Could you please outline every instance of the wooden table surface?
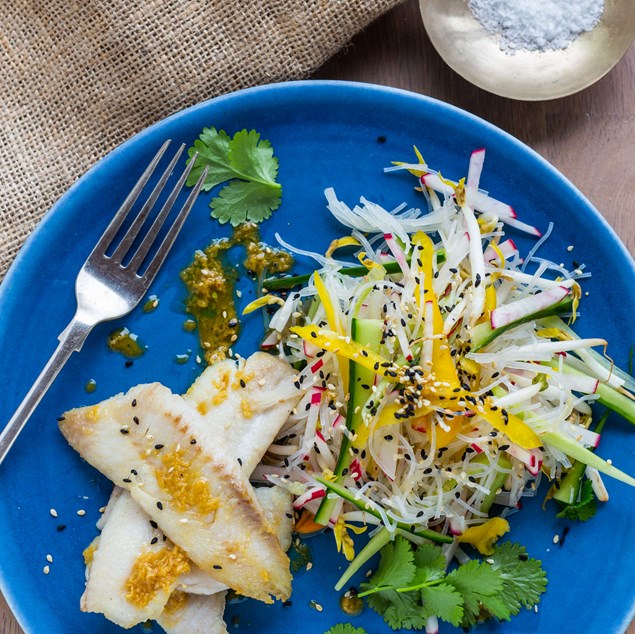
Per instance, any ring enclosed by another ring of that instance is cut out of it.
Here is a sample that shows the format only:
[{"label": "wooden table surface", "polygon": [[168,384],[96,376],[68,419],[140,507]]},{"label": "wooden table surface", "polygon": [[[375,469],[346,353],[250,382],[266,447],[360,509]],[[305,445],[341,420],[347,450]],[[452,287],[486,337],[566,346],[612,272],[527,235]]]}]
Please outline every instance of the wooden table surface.
[{"label": "wooden table surface", "polygon": [[[531,146],[563,173],[591,200],[613,227],[631,252],[635,255],[635,45],[607,76],[585,91],[564,99],[533,103],[513,101],[492,95],[468,83],[447,67],[432,47],[421,22],[417,0],[408,0],[354,38],[351,45],[316,72],[313,78],[363,81],[402,88],[437,98],[465,109],[495,124]],[[21,630],[0,594],[0,634],[22,634]],[[635,623],[628,628],[628,634],[635,634]]]}]

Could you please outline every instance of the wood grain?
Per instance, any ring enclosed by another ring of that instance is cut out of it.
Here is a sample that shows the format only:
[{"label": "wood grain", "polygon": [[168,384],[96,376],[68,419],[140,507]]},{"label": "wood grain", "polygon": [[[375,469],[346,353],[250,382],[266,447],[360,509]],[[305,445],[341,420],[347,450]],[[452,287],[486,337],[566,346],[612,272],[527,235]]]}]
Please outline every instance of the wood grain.
[{"label": "wood grain", "polygon": [[[522,140],[537,151],[559,169],[592,201],[613,227],[631,252],[635,252],[635,46],[631,48],[622,60],[609,74],[587,90],[563,99],[536,103],[518,102],[491,95],[468,83],[445,65],[432,46],[422,25],[417,0],[409,0],[377,21],[355,38],[349,46],[314,74],[314,78],[362,81],[397,87],[428,95],[458,106],[484,118]],[[22,634],[21,630],[0,594],[0,634]],[[627,634],[635,634],[635,624],[631,624]]]}]

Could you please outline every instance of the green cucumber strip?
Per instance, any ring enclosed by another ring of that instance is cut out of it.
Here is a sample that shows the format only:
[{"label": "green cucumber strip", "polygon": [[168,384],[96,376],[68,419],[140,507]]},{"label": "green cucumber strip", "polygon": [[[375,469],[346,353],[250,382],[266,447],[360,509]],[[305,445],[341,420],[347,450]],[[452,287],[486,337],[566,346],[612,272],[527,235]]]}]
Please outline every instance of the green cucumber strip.
[{"label": "green cucumber strip", "polygon": [[[598,386],[596,392],[599,395],[598,402],[621,416],[633,424],[635,424],[635,401],[616,389],[598,380]],[[565,373],[575,375],[583,375],[595,378],[592,374],[587,374],[577,369],[564,364],[563,369]],[[557,362],[549,362],[548,365],[557,369],[559,366]]]},{"label": "green cucumber strip", "polygon": [[[561,481],[560,486],[555,492],[552,497],[562,504],[568,505],[576,503],[586,467],[584,462],[576,461],[569,470]],[[593,430],[597,433],[601,433],[608,417],[609,411],[607,410],[602,416]],[[591,448],[589,451],[593,451]]]},{"label": "green cucumber strip", "polygon": [[575,441],[557,432],[545,432],[540,435],[542,440],[558,449],[570,457],[596,469],[601,472],[631,486],[635,486],[635,479],[607,462],[589,450],[576,443]]},{"label": "green cucumber strip", "polygon": [[[374,384],[375,373],[351,360],[349,364],[349,401],[347,406],[346,427],[353,432],[363,423],[362,412],[365,404],[372,393],[371,389]],[[382,320],[360,319],[352,318],[351,336],[352,340],[365,345],[374,352],[379,352],[383,333],[383,324]],[[349,437],[343,436],[339,454],[334,473],[339,478],[349,466],[352,460]],[[315,523],[327,526],[337,499],[327,497],[323,499],[315,516]]]},{"label": "green cucumber strip", "polygon": [[[504,472],[498,472],[490,488],[490,492],[485,497],[480,508],[481,512],[489,512],[497,493],[498,489],[502,488],[503,485],[509,474]],[[499,464],[502,468],[511,470],[512,464],[508,458],[501,453],[499,456]],[[473,462],[477,461],[478,457],[473,460]]]},{"label": "green cucumber strip", "polygon": [[[270,277],[263,280],[263,287],[269,291],[282,290],[288,290],[305,284],[310,280],[312,273],[300,275],[283,277]],[[363,265],[341,268],[339,272],[350,277],[362,277],[369,273],[369,269]],[[399,265],[395,260],[382,264],[388,274],[400,273],[401,269]]]},{"label": "green cucumber strip", "polygon": [[[283,277],[269,277],[263,280],[262,286],[269,291],[280,290],[288,290],[298,286],[306,284],[310,279],[312,273],[307,274]],[[340,273],[351,277],[362,277],[368,273],[369,269],[362,265],[356,266],[346,267],[339,270]],[[393,274],[400,273],[401,269],[399,265],[396,261],[389,261],[382,264],[387,274]],[[443,249],[439,249],[436,253],[438,263],[445,262],[445,253]],[[410,258],[406,257],[407,262],[410,263]]]},{"label": "green cucumber strip", "polygon": [[340,591],[358,570],[371,558],[378,552],[391,540],[391,536],[388,530],[383,526],[380,531],[375,534],[350,564],[347,569],[340,578],[334,587],[335,591]]},{"label": "green cucumber strip", "polygon": [[[356,499],[354,494],[342,485],[324,479],[316,476],[316,480],[333,493],[351,503],[360,510],[368,513],[381,520],[381,515],[361,501]],[[403,530],[438,543],[452,543],[453,538],[429,529],[413,530],[413,525],[398,522],[397,526]]]},{"label": "green cucumber strip", "polygon": [[567,296],[552,306],[547,308],[530,314],[520,318],[504,326],[494,329],[491,326],[489,321],[484,322],[475,326],[471,331],[471,350],[475,352],[488,344],[504,332],[510,329],[526,322],[566,312],[572,308],[572,298]]}]

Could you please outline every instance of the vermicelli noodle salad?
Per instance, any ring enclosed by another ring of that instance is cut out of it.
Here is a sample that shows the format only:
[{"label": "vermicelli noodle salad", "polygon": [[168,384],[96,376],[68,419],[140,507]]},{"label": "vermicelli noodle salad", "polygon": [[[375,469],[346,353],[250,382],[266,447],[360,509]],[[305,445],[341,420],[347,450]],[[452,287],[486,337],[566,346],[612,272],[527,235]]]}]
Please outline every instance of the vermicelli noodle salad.
[{"label": "vermicelli noodle salad", "polygon": [[[429,167],[417,150],[417,163],[397,163],[386,171],[407,170],[417,178],[423,211],[402,205],[390,211],[364,198],[352,209],[331,188],[325,191],[328,208],[344,230],[323,255],[279,240],[284,247],[317,263],[311,275],[265,279],[263,296],[248,306],[247,311],[265,307],[269,322],[262,348],[278,354],[296,368],[295,387],[304,394],[253,476],[292,491],[302,533],[332,528],[338,548],[351,563],[335,588],[340,589],[380,550],[380,561],[358,592],[392,627],[437,632],[439,620],[467,628],[486,618],[509,619],[524,607],[534,609],[547,585],[542,565],[514,541],[498,541],[510,528],[505,516],[519,508],[522,496],[534,496],[542,478],[549,481],[548,497],[556,499],[560,516],[583,521],[592,517],[598,502],[609,499],[602,474],[635,486],[635,480],[596,453],[607,410],[613,410],[635,424],[634,381],[605,355],[607,343],[602,337],[582,338],[575,333],[575,319],[583,294],[580,281],[589,276],[583,265],[571,271],[540,256],[540,245],[550,236],[519,220],[511,207],[478,188],[486,150],[472,153],[466,178],[455,183]],[[522,254],[511,237],[521,231],[536,237],[532,250]],[[366,545],[356,554],[351,533],[368,535]]]}]

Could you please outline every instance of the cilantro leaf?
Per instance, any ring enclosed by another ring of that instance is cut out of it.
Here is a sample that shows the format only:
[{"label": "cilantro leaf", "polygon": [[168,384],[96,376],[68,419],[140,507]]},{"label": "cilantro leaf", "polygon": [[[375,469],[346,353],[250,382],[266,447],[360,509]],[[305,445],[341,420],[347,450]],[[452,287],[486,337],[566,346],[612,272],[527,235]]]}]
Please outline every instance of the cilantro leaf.
[{"label": "cilantro leaf", "polygon": [[191,161],[194,154],[198,152],[196,160],[187,181],[187,186],[194,186],[206,167],[208,171],[202,188],[207,191],[223,183],[229,182],[211,202],[212,216],[223,224],[229,222],[234,226],[247,221],[258,223],[270,217],[273,211],[278,208],[281,202],[281,185],[276,182],[278,171],[278,160],[274,155],[270,142],[260,138],[260,134],[253,130],[236,132],[232,139],[222,130],[218,131],[212,127],[204,128],[199,138],[188,151]]},{"label": "cilantro leaf", "polygon": [[417,567],[424,567],[433,569],[445,574],[446,561],[442,551],[439,547],[432,544],[421,544],[416,550],[414,554],[414,562]]},{"label": "cilantro leaf", "polygon": [[342,624],[338,624],[333,626],[323,634],[367,634],[363,628],[357,628],[349,623],[344,623]]},{"label": "cilantro leaf", "polygon": [[228,180],[236,177],[235,171],[228,164],[227,160],[230,138],[223,130],[218,131],[214,127],[210,128],[204,128],[198,140],[194,141],[194,146],[188,150],[188,154],[191,158],[198,151],[198,156],[186,182],[187,186],[194,186],[203,172],[204,168],[208,166],[208,173],[202,189],[208,191],[217,185]]},{"label": "cilantro leaf", "polygon": [[539,602],[541,594],[545,591],[547,583],[546,574],[542,568],[540,561],[528,557],[525,548],[512,542],[504,542],[498,546],[491,558],[494,562],[490,567],[499,574],[503,584],[503,591],[499,596],[505,602],[512,614],[518,614],[521,605],[530,608]]},{"label": "cilantro leaf", "polygon": [[267,187],[257,182],[248,182],[235,180],[221,190],[218,197],[214,198],[211,203],[212,215],[222,223],[230,222],[234,227],[246,221],[259,222],[270,217],[272,213],[280,204],[280,197],[276,196],[272,197]]},{"label": "cilantro leaf", "polygon": [[481,604],[489,597],[497,595],[501,592],[503,585],[499,574],[488,564],[472,560],[460,566],[447,575],[446,579],[463,598],[464,606],[463,625],[475,625],[481,611]]},{"label": "cilantro leaf", "polygon": [[368,603],[370,607],[374,609],[380,613],[388,625],[393,629],[423,629],[426,623],[427,617],[423,611],[419,599],[419,593],[413,592],[399,593],[394,590],[385,590],[379,593],[384,606],[381,611],[376,609],[376,602],[369,600],[377,595],[370,595]]},{"label": "cilantro leaf", "polygon": [[399,535],[394,541],[389,543],[382,548],[380,562],[377,570],[368,583],[363,584],[364,589],[379,588],[387,587],[390,588],[397,588],[407,586],[413,579],[415,575],[416,569],[413,552],[409,541]]},{"label": "cilantro leaf", "polygon": [[274,185],[278,170],[278,160],[273,155],[273,150],[268,140],[260,140],[260,134],[253,130],[249,131],[245,129],[236,133],[229,144],[228,158],[231,165],[242,177],[247,177],[252,180],[265,182]]},{"label": "cilantro leaf", "polygon": [[597,505],[591,482],[587,479],[582,484],[580,492],[580,500],[572,504],[561,504],[561,511],[555,515],[559,518],[562,518],[584,522],[593,517],[597,511]]},{"label": "cilantro leaf", "polygon": [[463,616],[463,598],[455,589],[452,585],[442,583],[436,586],[425,587],[421,589],[421,596],[426,619],[431,616],[435,616],[457,627],[461,623]]}]

